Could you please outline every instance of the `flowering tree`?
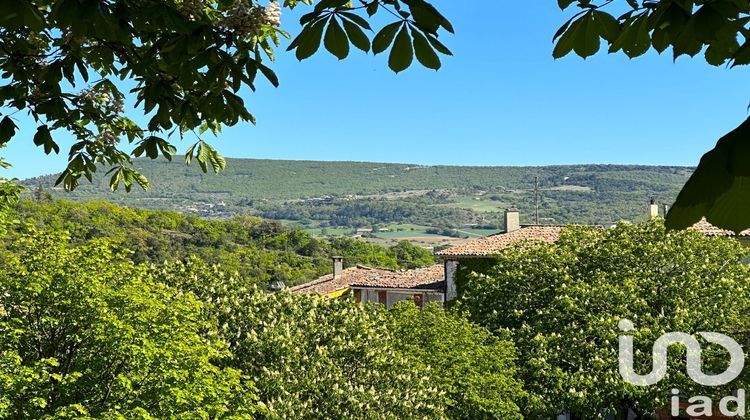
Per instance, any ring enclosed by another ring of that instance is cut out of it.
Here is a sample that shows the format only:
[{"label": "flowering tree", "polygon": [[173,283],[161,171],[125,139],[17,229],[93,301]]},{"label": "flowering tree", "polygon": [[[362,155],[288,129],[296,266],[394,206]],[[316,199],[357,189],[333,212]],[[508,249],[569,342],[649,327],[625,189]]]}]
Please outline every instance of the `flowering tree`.
[{"label": "flowering tree", "polygon": [[207,308],[218,320],[221,335],[229,344],[232,355],[230,366],[244,372],[257,388],[258,396],[273,418],[370,418],[374,412],[381,418],[443,418],[446,404],[444,393],[418,361],[413,361],[397,351],[394,342],[396,338],[387,328],[385,311],[347,301],[309,296],[292,295],[287,292],[269,293],[259,290],[247,280],[226,273],[216,266],[210,267],[196,258],[154,269],[156,277],[166,283],[194,294],[209,304]]},{"label": "flowering tree", "polygon": [[[199,136],[206,131],[218,132],[223,125],[234,125],[241,121],[255,122],[239,93],[244,88],[253,91],[259,74],[277,86],[279,82],[270,65],[281,39],[291,36],[280,28],[281,9],[313,4],[313,0],[284,0],[282,5],[273,0],[264,7],[256,0],[0,0],[0,146],[14,138],[18,129],[13,116],[17,111],[27,113],[39,124],[32,141],[47,154],[62,152],[53,135],[65,130],[77,139],[68,152],[70,161],[57,182],[67,189],[74,189],[82,176],[90,179],[100,163],[108,166],[112,189],[122,184],[129,191],[134,184],[146,188],[149,181],[130,164],[133,157],[170,158],[176,151],[167,134],[194,134],[197,140],[186,152],[187,163],[195,159],[203,170],[222,171],[226,163],[219,153]],[[408,68],[415,57],[428,68],[440,68],[438,53],[451,54],[438,39],[440,30],[453,31],[449,22],[425,0],[359,0],[321,0],[301,20],[302,30],[289,47],[300,60],[314,55],[322,43],[329,52],[342,59],[349,55],[350,45],[367,52],[381,53],[390,49],[389,67],[397,72]],[[124,112],[124,86],[138,99],[136,105],[150,120],[141,127]],[[386,15],[392,20],[375,34],[366,16]],[[131,154],[124,151],[121,142],[135,144]]]},{"label": "flowering tree", "polygon": [[[670,366],[666,379],[654,386],[639,387],[625,382],[618,371],[618,336],[625,334],[618,325],[622,319],[632,320],[637,330],[629,333],[634,339],[636,371],[647,374],[652,366],[652,345],[666,332],[694,333],[705,331],[724,333],[746,345],[749,341],[746,313],[750,306],[749,269],[742,264],[746,251],[737,241],[724,238],[707,238],[695,231],[667,232],[661,222],[653,221],[640,226],[622,224],[613,229],[567,228],[556,244],[510,249],[498,256],[493,267],[484,275],[472,274],[460,303],[472,320],[514,342],[518,351],[520,375],[529,394],[524,414],[532,417],[547,416],[566,411],[588,418],[597,418],[605,412],[624,414],[629,409],[647,417],[657,409],[668,407],[671,388],[678,388],[687,395],[725,396],[748,383],[747,374],[725,387],[700,388],[685,375],[684,352],[675,346],[670,353]],[[727,354],[707,345],[703,355],[703,371],[724,372]]]}]

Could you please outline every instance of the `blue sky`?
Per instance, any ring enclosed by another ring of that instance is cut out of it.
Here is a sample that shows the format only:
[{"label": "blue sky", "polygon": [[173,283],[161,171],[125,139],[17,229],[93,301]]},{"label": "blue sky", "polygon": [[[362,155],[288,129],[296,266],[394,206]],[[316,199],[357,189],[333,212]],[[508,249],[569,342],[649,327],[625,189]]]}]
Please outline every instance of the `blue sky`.
[{"label": "blue sky", "polygon": [[[286,159],[374,161],[464,165],[536,165],[590,163],[616,163],[694,165],[721,135],[738,125],[746,117],[750,95],[746,68],[714,68],[700,59],[681,58],[675,64],[669,55],[650,54],[632,61],[621,55],[601,54],[585,61],[575,56],[553,61],[551,37],[566,17],[551,0],[521,2],[437,0],[433,2],[454,24],[457,34],[444,39],[455,55],[444,60],[444,67],[438,72],[415,67],[397,76],[387,69],[385,56],[374,57],[357,51],[342,63],[325,52],[300,64],[291,54],[281,52],[275,68],[283,84],[278,89],[263,84],[258,93],[242,95],[258,120],[257,126],[245,124],[225,129],[218,138],[208,139],[227,157]],[[65,156],[46,157],[30,142],[36,125],[21,119],[21,135],[0,153],[15,167],[0,174],[20,178],[56,172],[64,168]],[[285,29],[295,32],[296,20],[289,12],[283,17]],[[181,152],[191,144],[193,138],[177,142]]]}]

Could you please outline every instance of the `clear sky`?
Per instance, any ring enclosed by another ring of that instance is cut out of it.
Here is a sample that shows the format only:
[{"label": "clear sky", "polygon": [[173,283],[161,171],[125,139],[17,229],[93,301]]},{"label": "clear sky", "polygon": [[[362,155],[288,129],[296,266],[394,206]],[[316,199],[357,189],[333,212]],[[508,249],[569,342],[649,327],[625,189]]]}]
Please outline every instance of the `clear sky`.
[{"label": "clear sky", "polygon": [[[257,126],[244,124],[226,129],[218,138],[209,140],[227,157],[321,160],[346,160],[465,165],[534,165],[591,163],[613,163],[695,165],[703,153],[712,148],[718,138],[747,118],[750,93],[746,68],[711,67],[701,59],[682,58],[675,63],[669,55],[650,54],[634,60],[618,55],[601,54],[585,61],[572,55],[556,62],[551,56],[553,34],[566,17],[552,0],[516,1],[480,0],[476,1],[434,0],[434,4],[453,22],[457,33],[444,39],[455,55],[444,60],[444,68],[437,72],[415,66],[399,76],[387,69],[385,56],[372,57],[356,50],[342,63],[325,52],[300,64],[292,54],[281,52],[275,67],[283,85],[277,89],[263,83],[258,93],[243,96],[258,120]],[[22,178],[61,171],[66,156],[46,157],[30,142],[36,125],[21,119],[22,134],[0,153],[16,167],[0,174]],[[283,16],[285,30],[297,31],[296,19],[290,14]],[[195,140],[187,139],[177,143],[181,152]]]}]

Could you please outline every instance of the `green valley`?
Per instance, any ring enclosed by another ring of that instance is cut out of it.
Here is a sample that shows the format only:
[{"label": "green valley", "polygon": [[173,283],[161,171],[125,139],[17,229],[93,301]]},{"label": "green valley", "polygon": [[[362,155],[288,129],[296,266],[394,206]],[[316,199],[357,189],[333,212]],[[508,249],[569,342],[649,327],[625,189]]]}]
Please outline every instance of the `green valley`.
[{"label": "green valley", "polygon": [[212,218],[227,218],[237,215],[251,215],[298,226],[314,236],[355,236],[358,228],[374,241],[389,243],[404,238],[429,247],[452,239],[485,235],[502,227],[501,211],[508,207],[520,208],[523,223],[533,223],[535,206],[534,179],[539,178],[539,223],[606,224],[623,220],[641,220],[644,216],[644,205],[653,196],[660,202],[671,203],[692,172],[689,167],[616,165],[575,165],[532,167],[496,167],[434,166],[356,162],[293,161],[242,159],[228,159],[228,170],[218,175],[202,173],[197,166],[186,166],[178,156],[172,162],[139,160],[135,164],[153,183],[149,191],[111,192],[101,169],[91,184],[85,183],[69,194],[54,186],[55,175],[27,179],[22,183],[32,191],[42,188],[56,197],[74,201],[107,201],[115,204],[148,209],[171,210]]}]

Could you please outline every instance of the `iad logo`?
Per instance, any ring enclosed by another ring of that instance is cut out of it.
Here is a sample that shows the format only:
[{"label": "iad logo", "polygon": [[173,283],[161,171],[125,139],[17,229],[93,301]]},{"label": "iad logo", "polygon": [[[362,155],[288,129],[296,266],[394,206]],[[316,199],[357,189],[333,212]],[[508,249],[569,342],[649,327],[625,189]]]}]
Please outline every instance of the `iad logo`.
[{"label": "iad logo", "polygon": [[[694,336],[679,332],[673,332],[662,335],[654,344],[652,350],[652,368],[650,373],[643,375],[636,373],[634,367],[634,352],[633,337],[629,335],[620,335],[619,340],[619,372],[625,381],[638,386],[644,386],[655,385],[665,377],[667,369],[667,352],[669,347],[675,344],[679,344],[685,347],[687,352],[686,363],[688,376],[698,384],[706,386],[719,386],[728,384],[739,376],[744,367],[744,353],[741,346],[733,339],[723,334],[712,332],[698,332],[708,342],[722,346],[729,353],[730,361],[728,368],[720,374],[707,374],[702,371],[702,349],[700,344]],[[723,415],[730,416],[744,415],[745,409],[744,390],[738,390],[736,396],[729,396],[722,399],[719,405],[719,410]],[[709,397],[697,396],[688,399],[687,415],[712,415],[713,403]],[[673,390],[671,400],[672,416],[678,416],[680,410],[678,394],[680,390]],[[629,332],[634,330],[633,322],[623,318],[619,323],[619,328],[624,332]],[[733,410],[729,409],[729,403],[734,403],[737,408]]]},{"label": "iad logo", "polygon": [[[699,384],[706,386],[718,386],[725,385],[738,377],[744,367],[744,353],[741,346],[733,339],[723,334],[712,332],[698,332],[706,341],[717,344],[725,348],[729,353],[731,360],[729,367],[722,374],[710,375],[704,374],[701,367],[702,363],[701,358],[702,349],[696,338],[689,334],[678,332],[671,332],[660,337],[653,346],[652,354],[653,362],[651,373],[644,375],[639,375],[634,371],[633,350],[633,337],[629,335],[619,336],[619,370],[624,380],[632,384],[640,386],[654,385],[664,378],[667,368],[667,349],[674,344],[682,344],[687,350],[687,373],[692,380]],[[619,322],[619,328],[624,332],[634,331],[634,324],[625,318]]]}]

